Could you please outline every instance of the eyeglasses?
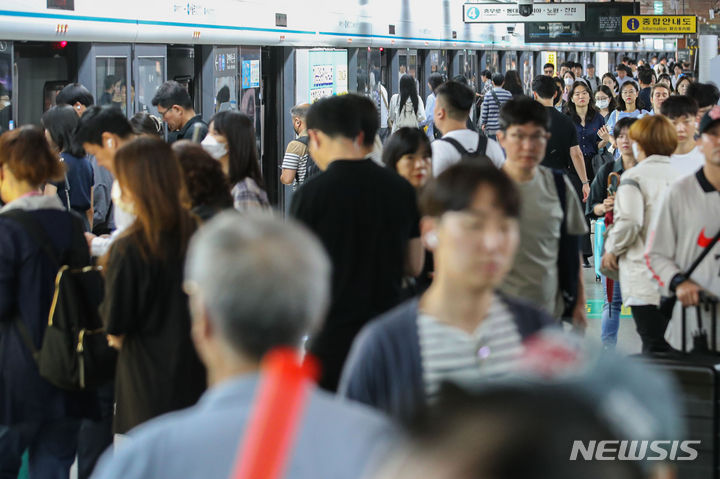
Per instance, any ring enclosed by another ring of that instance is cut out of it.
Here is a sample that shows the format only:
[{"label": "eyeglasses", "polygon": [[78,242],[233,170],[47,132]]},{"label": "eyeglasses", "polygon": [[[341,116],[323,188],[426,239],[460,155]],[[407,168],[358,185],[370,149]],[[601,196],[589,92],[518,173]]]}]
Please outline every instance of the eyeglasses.
[{"label": "eyeglasses", "polygon": [[164,120],[167,113],[171,111],[172,109],[172,107],[160,112],[160,110],[158,107],[158,113],[161,117]]},{"label": "eyeglasses", "polygon": [[541,133],[537,133],[532,135],[528,135],[515,133],[510,133],[512,134],[507,134],[507,138],[511,141],[517,143],[522,143],[529,139],[531,144],[538,144],[547,141],[547,134]]}]

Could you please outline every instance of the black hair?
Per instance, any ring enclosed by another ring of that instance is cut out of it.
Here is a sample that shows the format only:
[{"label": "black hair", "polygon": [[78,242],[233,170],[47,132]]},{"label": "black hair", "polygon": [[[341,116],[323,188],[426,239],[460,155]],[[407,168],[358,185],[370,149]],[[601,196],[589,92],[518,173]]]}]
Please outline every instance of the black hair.
[{"label": "black hair", "polygon": [[90,106],[85,112],[79,120],[75,134],[75,141],[80,145],[87,143],[102,146],[102,133],[107,132],[117,135],[122,138],[128,138],[133,132],[132,127],[123,113],[117,106]]},{"label": "black hair", "polygon": [[103,85],[103,89],[106,90],[113,88],[116,83],[122,79],[119,76],[115,75],[107,75],[104,79]]},{"label": "black hair", "polygon": [[658,82],[662,80],[667,80],[669,83],[671,91],[672,91],[672,80],[671,76],[667,73],[662,73],[657,79]]},{"label": "black hair", "polygon": [[661,106],[660,113],[670,119],[691,115],[694,118],[697,114],[699,109],[697,101],[691,97],[680,95],[671,96],[664,101]]},{"label": "black hair", "polygon": [[639,119],[632,117],[624,117],[616,122],[611,133],[613,137],[619,136],[623,129],[627,128],[629,130],[633,123],[634,123]]},{"label": "black hair", "polygon": [[79,83],[72,83],[65,86],[56,96],[56,105],[68,105],[72,106],[79,102],[86,107],[88,107],[94,104],[94,97],[86,87]]},{"label": "black hair", "polygon": [[508,101],[500,108],[499,119],[500,128],[503,132],[508,128],[514,125],[525,125],[531,123],[541,127],[548,131],[550,130],[550,117],[545,107],[540,103],[528,97],[519,97]]},{"label": "black hair", "polygon": [[312,104],[308,111],[306,123],[308,129],[316,129],[331,137],[341,136],[345,138],[353,140],[362,132],[364,136],[363,142],[366,147],[372,146],[379,127],[379,117],[377,109],[373,101],[364,96],[355,94],[348,94],[328,97],[321,99]]},{"label": "black hair", "polygon": [[480,161],[476,158],[472,159],[464,158],[459,162],[445,170],[437,177],[426,185],[420,197],[420,208],[423,215],[437,217],[449,211],[461,211],[469,208],[479,187],[491,187],[495,193],[496,204],[508,217],[519,218],[520,212],[520,195],[514,183],[506,173],[494,166],[489,158],[485,157]]},{"label": "black hair", "polygon": [[488,79],[491,79],[492,75],[492,73],[491,71],[486,69],[481,72],[481,76],[483,76]]},{"label": "black hair", "polygon": [[516,70],[507,70],[505,76],[505,80],[503,86],[503,88],[509,92],[514,95],[521,95],[524,93],[523,88],[519,74]]},{"label": "black hair", "polygon": [[631,65],[637,65],[637,61],[634,59],[630,58],[629,60],[628,58],[628,63]]},{"label": "black hair", "polygon": [[569,63],[570,62],[563,62],[560,64],[560,68],[566,67],[564,68],[570,68]]},{"label": "black hair", "polygon": [[[639,88],[636,82],[629,80],[631,81],[625,81],[619,91],[616,100],[616,110],[621,111],[626,111],[627,106],[622,96],[622,91],[626,86],[630,86],[634,87],[635,91],[639,94]],[[646,107],[638,96],[636,99],[636,109],[640,110]]]},{"label": "black hair", "polygon": [[586,117],[586,121],[592,120],[595,116],[597,112],[594,105],[594,97],[591,89],[587,84],[587,83],[581,80],[577,80],[573,84],[568,94],[568,100],[566,104],[566,112],[574,122],[580,124],[581,120],[576,110],[576,106],[572,100],[576,88],[581,87],[585,89],[589,97],[588,109]]},{"label": "black hair", "polygon": [[[595,93],[600,91],[609,97],[608,113],[610,113],[616,109],[616,104],[614,91],[613,93],[608,86],[600,84]],[[594,99],[594,94],[593,97]]]},{"label": "black hair", "polygon": [[588,63],[586,66],[586,68],[595,68],[595,65],[592,63]]},{"label": "black hair", "polygon": [[[571,69],[568,69],[563,75],[563,77],[568,74],[572,76],[573,82],[576,78],[576,77],[574,73]],[[563,80],[564,82],[564,77]]]},{"label": "black hair", "polygon": [[170,108],[174,105],[177,105],[185,109],[190,109],[194,106],[188,92],[184,87],[174,80],[169,80],[162,84],[157,91],[151,102],[153,106],[161,106],[164,108]]},{"label": "black hair", "polygon": [[499,72],[492,74],[492,83],[496,86],[501,86],[503,83],[505,78],[503,74]]},{"label": "black hair", "polygon": [[708,83],[692,83],[688,88],[686,95],[696,100],[700,109],[717,104],[720,99],[720,92],[714,84]]},{"label": "black hair", "polygon": [[464,121],[471,109],[474,101],[474,92],[465,84],[454,81],[448,81],[443,84],[437,89],[436,94],[438,98],[442,97],[442,102],[450,117],[459,121]]},{"label": "black hair", "polygon": [[401,113],[405,107],[408,99],[410,99],[415,113],[416,115],[419,107],[419,100],[415,78],[408,74],[404,74],[400,79],[399,87],[400,93],[399,113]]},{"label": "black hair", "polygon": [[540,98],[547,100],[552,99],[557,93],[557,87],[554,78],[549,76],[543,75],[538,75],[533,79],[532,86],[532,91],[536,93]]},{"label": "black hair", "polygon": [[217,94],[216,97],[217,104],[220,104],[225,103],[230,101],[230,92],[229,87],[226,85],[219,89]]},{"label": "black hair", "polygon": [[[608,72],[601,77],[601,83],[606,78],[611,78],[614,83],[615,87],[614,89],[618,91],[619,94],[619,83],[617,79],[612,73]],[[615,93],[613,93],[614,97]]]},{"label": "black hair", "polygon": [[433,73],[428,77],[428,82],[432,90],[435,91],[443,82],[443,77],[441,74],[437,73]]},{"label": "black hair", "polygon": [[41,121],[44,129],[48,131],[52,140],[58,148],[61,153],[65,152],[77,158],[81,158],[85,156],[85,152],[81,145],[74,141],[74,133],[77,127],[79,120],[78,116],[70,105],[59,105],[51,108],[43,114]]},{"label": "black hair", "polygon": [[555,86],[556,90],[556,95],[554,101],[554,106],[561,105],[563,101],[563,94],[565,86],[563,78],[557,77],[551,77]]},{"label": "black hair", "polygon": [[157,117],[148,113],[143,111],[137,113],[130,119],[130,123],[135,134],[146,134],[158,136],[162,136],[162,121]]},{"label": "black hair", "polygon": [[427,157],[432,157],[432,150],[430,146],[430,141],[423,131],[417,128],[405,127],[399,129],[391,135],[383,147],[382,159],[384,164],[395,172],[397,164],[401,157],[407,154],[413,154],[422,148]]},{"label": "black hair", "polygon": [[652,71],[648,69],[639,69],[638,74],[638,81],[643,84],[648,85],[652,84],[653,74],[652,76]]},{"label": "black hair", "polygon": [[682,74],[678,79],[675,86],[675,92],[679,91],[679,87],[682,82],[688,82],[690,86],[694,83],[691,77],[688,75]]},{"label": "black hair", "polygon": [[257,149],[255,132],[252,120],[248,116],[236,111],[223,111],[214,115],[209,122],[215,131],[226,138],[228,154],[228,176],[232,186],[248,177],[254,180],[260,188],[264,188]]},{"label": "black hair", "polygon": [[554,70],[553,71],[555,70],[555,66],[551,63],[545,63],[547,64],[543,65],[543,72],[546,68],[550,67]]}]

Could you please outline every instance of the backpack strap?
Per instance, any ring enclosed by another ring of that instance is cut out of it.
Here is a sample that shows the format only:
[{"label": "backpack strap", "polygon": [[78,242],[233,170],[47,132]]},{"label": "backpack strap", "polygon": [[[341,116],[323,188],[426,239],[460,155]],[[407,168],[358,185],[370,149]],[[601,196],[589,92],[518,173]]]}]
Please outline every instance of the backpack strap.
[{"label": "backpack strap", "polygon": [[566,186],[564,178],[564,174],[561,170],[553,169],[552,171],[556,189],[559,199],[563,213],[563,217],[561,225],[561,234],[566,231],[567,203],[566,205],[567,197],[566,190]]},{"label": "backpack strap", "polygon": [[443,137],[438,139],[441,141],[444,141],[450,144],[460,153],[461,157],[468,156],[471,154],[456,140],[452,138]]},{"label": "backpack strap", "polygon": [[479,136],[477,145],[475,153],[477,155],[486,155],[487,148],[488,142],[488,137],[484,134],[481,132],[479,132],[478,135]]}]

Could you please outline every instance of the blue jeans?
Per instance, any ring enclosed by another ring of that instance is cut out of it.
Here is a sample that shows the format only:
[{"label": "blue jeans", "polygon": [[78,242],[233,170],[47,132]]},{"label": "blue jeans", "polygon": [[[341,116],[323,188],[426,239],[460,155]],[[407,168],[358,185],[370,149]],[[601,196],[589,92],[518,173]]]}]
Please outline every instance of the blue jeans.
[{"label": "blue jeans", "polygon": [[20,469],[22,456],[25,450],[29,450],[29,477],[45,479],[67,479],[69,475],[69,470],[75,459],[80,420],[67,418],[45,422],[27,422],[10,426],[0,425],[0,479],[16,479]]},{"label": "blue jeans", "polygon": [[622,305],[622,295],[619,281],[614,281],[613,287],[612,302],[607,302],[607,278],[603,277],[602,281],[603,283],[604,299],[601,329],[601,337],[603,345],[614,348],[617,343],[617,335],[619,328],[619,322]]}]

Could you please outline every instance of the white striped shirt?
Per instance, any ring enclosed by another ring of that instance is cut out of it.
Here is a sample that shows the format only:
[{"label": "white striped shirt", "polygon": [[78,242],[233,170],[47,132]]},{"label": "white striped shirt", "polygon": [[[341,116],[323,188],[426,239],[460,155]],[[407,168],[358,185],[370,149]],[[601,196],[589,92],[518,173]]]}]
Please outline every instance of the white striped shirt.
[{"label": "white striped shirt", "polygon": [[435,398],[442,382],[449,381],[464,387],[473,387],[494,378],[504,376],[514,369],[517,361],[524,350],[522,340],[513,317],[507,305],[495,294],[485,318],[471,334],[451,325],[439,321],[429,315],[421,313],[418,316],[418,327],[423,373],[423,380],[426,397],[429,401]]}]

